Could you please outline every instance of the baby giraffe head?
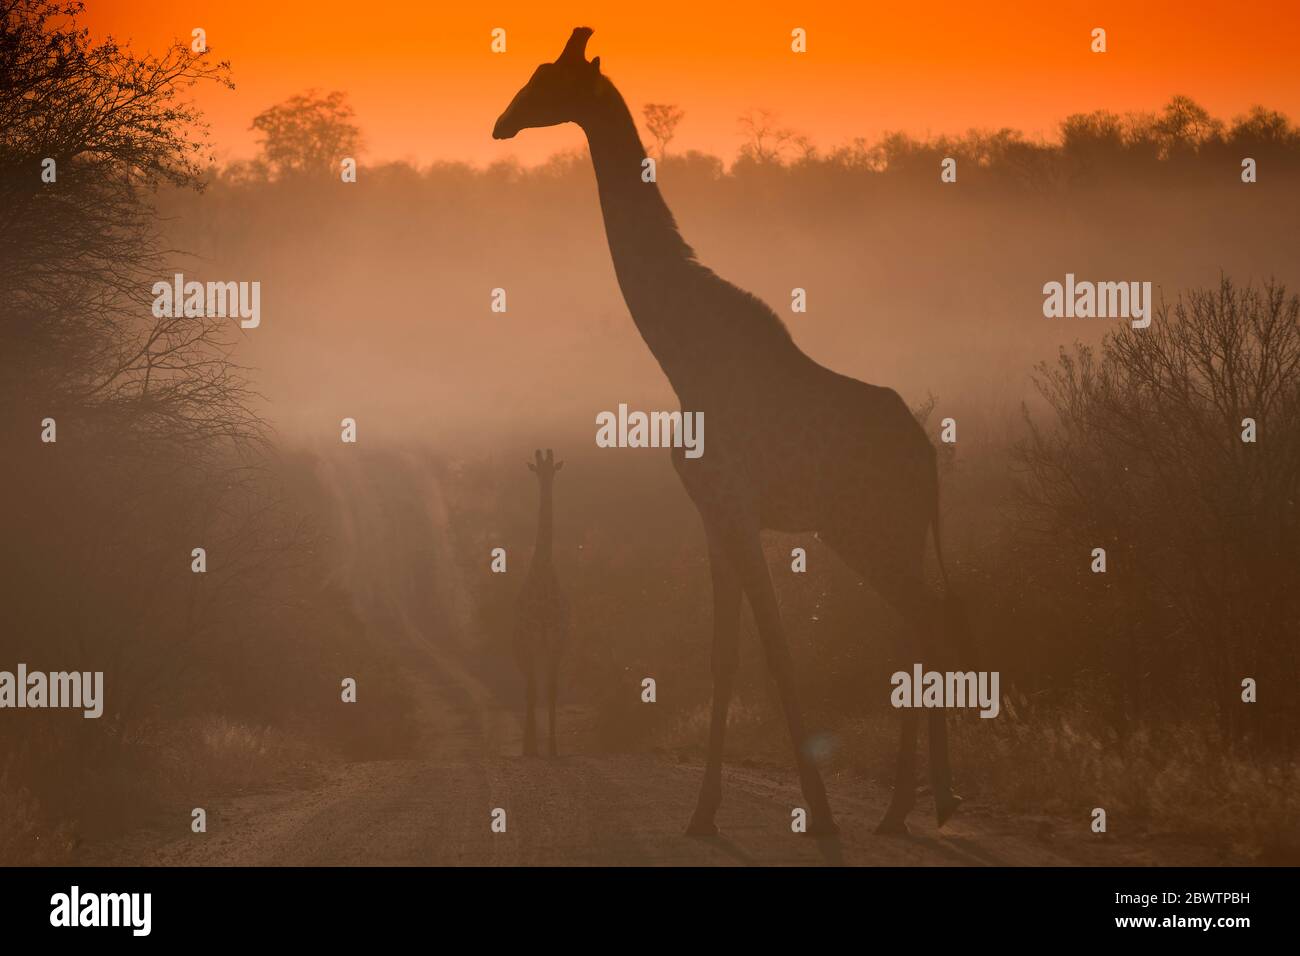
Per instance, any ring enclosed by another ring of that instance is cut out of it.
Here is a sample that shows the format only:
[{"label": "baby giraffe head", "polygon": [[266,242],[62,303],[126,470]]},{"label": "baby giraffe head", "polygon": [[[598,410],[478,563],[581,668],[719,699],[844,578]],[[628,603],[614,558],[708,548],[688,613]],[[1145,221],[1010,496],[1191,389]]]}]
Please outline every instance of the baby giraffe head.
[{"label": "baby giraffe head", "polygon": [[541,64],[527,83],[519,91],[496,122],[493,132],[494,139],[512,139],[521,129],[552,126],[568,122],[581,122],[596,99],[600,75],[600,58],[585,60],[585,44],[594,31],[588,27],[577,27],[573,32],[562,52],[555,62]]},{"label": "baby giraffe head", "polygon": [[527,467],[537,475],[540,483],[544,487],[548,486],[553,482],[554,476],[563,466],[564,462],[554,460],[553,450],[547,449],[544,458],[540,449],[535,451],[535,457],[533,462],[527,462]]}]

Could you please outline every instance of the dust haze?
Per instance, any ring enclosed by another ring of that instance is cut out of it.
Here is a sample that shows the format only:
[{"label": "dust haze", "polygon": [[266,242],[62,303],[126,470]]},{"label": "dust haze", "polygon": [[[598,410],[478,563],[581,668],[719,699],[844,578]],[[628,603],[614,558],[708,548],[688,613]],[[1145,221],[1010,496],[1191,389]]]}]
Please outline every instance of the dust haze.
[{"label": "dust haze", "polygon": [[[798,792],[781,712],[746,612],[720,827],[738,842],[693,844],[680,834],[702,771],[710,710],[710,584],[703,528],[664,451],[596,448],[596,414],[618,408],[677,409],[676,397],[629,317],[612,266],[584,141],[540,166],[452,164],[367,163],[344,183],[334,157],[365,138],[343,95],[280,104],[301,121],[252,159],[215,167],[188,151],[185,122],[160,139],[136,122],[60,160],[60,192],[32,190],[61,99],[36,124],[8,103],[2,168],[5,344],[6,549],[0,666],[105,671],[109,704],[99,722],[32,710],[0,717],[0,863],[260,863],[1294,863],[1298,856],[1296,654],[1300,379],[1299,131],[1268,108],[1219,118],[1173,92],[1144,116],[1064,115],[1057,140],[1036,143],[1013,129],[813,147],[798,136],[798,117],[749,119],[750,140],[736,157],[656,148],[658,184],[699,261],[772,306],[803,351],[833,371],[898,390],[938,447],[948,571],[970,605],[975,667],[1001,671],[1004,706],[997,720],[953,716],[953,772],[968,806],[948,829],[925,825],[913,844],[870,836],[892,773],[896,715],[888,704],[889,674],[904,665],[895,614],[811,534],[765,536],[809,728],[846,836],[837,849],[785,842]],[[574,635],[562,667],[557,761],[519,755],[523,686],[509,652],[515,601],[534,546],[539,492],[525,465],[539,447],[556,449],[554,565],[572,606]],[[148,287],[179,272],[188,280],[261,282],[261,326],[151,323]],[[1148,338],[1121,319],[1045,319],[1043,285],[1077,280],[1152,282],[1157,308]],[[519,843],[492,839],[488,812],[509,803]],[[28,32],[5,26],[15,46],[52,27],[20,0]],[[75,99],[75,85],[28,64],[35,82]],[[190,831],[191,808],[206,807],[220,842]],[[1087,828],[1095,806],[1117,821],[1103,841]],[[808,573],[788,574],[792,547],[808,549]],[[1245,416],[1259,420],[1259,445],[1239,441]],[[1259,704],[1241,704],[1242,678],[1259,681]],[[1089,571],[1092,548],[1108,549],[1107,575]],[[506,549],[509,573],[491,572],[491,549]],[[357,703],[340,703],[341,679],[356,679]],[[58,420],[57,443],[39,441],[44,417]],[[957,182],[939,181],[943,158],[957,159]],[[192,548],[203,546],[210,570],[192,573]],[[646,676],[660,688],[653,707],[639,696]],[[1258,161],[1258,182],[1241,181],[1245,156]],[[175,76],[207,67],[180,59]]]}]

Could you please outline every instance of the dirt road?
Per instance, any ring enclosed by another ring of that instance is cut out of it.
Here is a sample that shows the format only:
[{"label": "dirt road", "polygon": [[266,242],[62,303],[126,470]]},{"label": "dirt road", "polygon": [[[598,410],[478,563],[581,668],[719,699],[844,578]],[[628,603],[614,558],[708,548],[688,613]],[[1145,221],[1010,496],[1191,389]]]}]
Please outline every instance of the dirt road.
[{"label": "dirt road", "polygon": [[[411,759],[351,763],[326,770],[319,786],[240,796],[208,807],[208,833],[163,836],[146,830],[88,854],[84,861],[162,865],[728,865],[741,864],[964,865],[1054,865],[1080,861],[1036,835],[1042,828],[968,806],[941,831],[936,831],[928,800],[919,801],[910,838],[873,836],[872,828],[883,813],[889,794],[869,791],[860,779],[828,780],[831,800],[843,833],[837,840],[819,840],[791,833],[791,810],[802,804],[794,769],[728,768],[718,837],[701,839],[683,836],[703,771],[654,754],[596,754],[578,729],[581,714],[564,713],[559,759],[523,758],[515,701],[505,702],[475,672],[476,648],[465,632],[467,608],[447,552],[446,509],[430,467],[413,456],[390,456],[383,466],[331,463],[325,471],[336,496],[338,558],[360,614],[404,655],[421,705],[418,754]],[[412,582],[412,557],[422,555],[443,570],[433,589]],[[506,832],[493,833],[492,814],[505,810]],[[437,635],[428,624],[429,601],[436,605]],[[1106,854],[1105,862],[1125,862],[1117,851]]]},{"label": "dirt road", "polygon": [[[518,723],[467,670],[429,654],[430,699],[442,712],[430,716],[457,730],[428,739],[427,752],[414,759],[347,764],[331,772],[319,788],[244,796],[209,809],[209,833],[161,842],[145,832],[117,847],[116,860],[150,865],[662,865],[811,864],[910,865],[1057,864],[1071,861],[1016,833],[1015,823],[997,824],[977,811],[936,833],[924,802],[918,807],[912,838],[875,837],[870,830],[884,810],[887,794],[860,794],[861,782],[831,783],[831,798],[843,832],[838,840],[816,840],[791,833],[790,812],[801,800],[794,771],[728,769],[717,838],[697,839],[682,835],[702,774],[701,767],[678,765],[656,755],[572,754],[553,759],[520,757]],[[506,833],[492,833],[492,812],[498,807],[506,812]],[[562,752],[576,743],[570,733],[561,739]]]}]

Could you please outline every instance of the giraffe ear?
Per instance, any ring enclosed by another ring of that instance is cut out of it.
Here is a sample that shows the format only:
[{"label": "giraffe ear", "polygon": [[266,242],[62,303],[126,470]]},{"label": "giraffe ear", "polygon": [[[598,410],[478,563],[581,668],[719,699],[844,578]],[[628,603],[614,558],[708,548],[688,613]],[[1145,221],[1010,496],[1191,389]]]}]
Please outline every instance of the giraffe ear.
[{"label": "giraffe ear", "polygon": [[601,60],[600,56],[596,56],[589,62],[593,73],[598,74],[600,73],[600,66]]}]

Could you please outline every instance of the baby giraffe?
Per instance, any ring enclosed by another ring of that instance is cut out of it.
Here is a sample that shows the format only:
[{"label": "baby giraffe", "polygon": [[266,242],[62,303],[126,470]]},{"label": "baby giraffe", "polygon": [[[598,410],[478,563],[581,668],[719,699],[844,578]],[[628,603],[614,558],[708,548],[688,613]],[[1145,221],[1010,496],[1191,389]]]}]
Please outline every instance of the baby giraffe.
[{"label": "baby giraffe", "polygon": [[553,476],[563,467],[563,461],[554,461],[553,450],[548,449],[544,458],[540,449],[527,467],[536,474],[541,490],[536,544],[527,578],[518,600],[514,649],[517,660],[526,680],[526,711],[524,729],[524,756],[537,755],[535,713],[538,672],[546,681],[549,704],[549,731],[548,756],[556,757],[556,698],[559,660],[569,631],[569,608],[558,581],[552,559]]}]

